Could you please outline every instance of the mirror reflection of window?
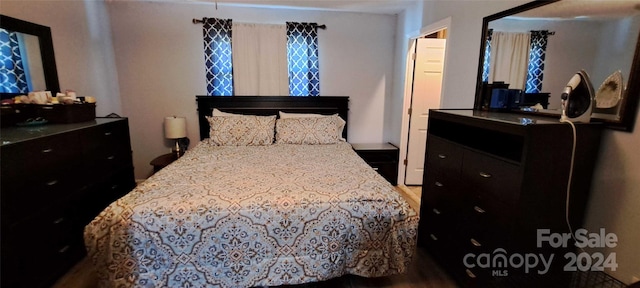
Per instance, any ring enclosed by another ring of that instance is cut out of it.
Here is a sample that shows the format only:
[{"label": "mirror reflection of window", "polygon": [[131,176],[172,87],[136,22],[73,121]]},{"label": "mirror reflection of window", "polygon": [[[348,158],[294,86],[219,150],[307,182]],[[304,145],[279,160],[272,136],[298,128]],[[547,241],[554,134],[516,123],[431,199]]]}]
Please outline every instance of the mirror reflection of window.
[{"label": "mirror reflection of window", "polygon": [[490,29],[486,39],[483,69],[483,81],[488,83],[499,82],[509,83],[509,89],[520,89],[527,93],[540,93],[542,90],[542,82],[544,74],[544,66],[548,36],[555,34],[546,30],[532,31],[521,33],[496,31]]},{"label": "mirror reflection of window", "polygon": [[0,92],[7,93],[26,93],[33,91],[46,90],[46,86],[40,50],[39,40],[37,36],[11,31],[0,28],[0,73],[1,77],[0,81]]}]

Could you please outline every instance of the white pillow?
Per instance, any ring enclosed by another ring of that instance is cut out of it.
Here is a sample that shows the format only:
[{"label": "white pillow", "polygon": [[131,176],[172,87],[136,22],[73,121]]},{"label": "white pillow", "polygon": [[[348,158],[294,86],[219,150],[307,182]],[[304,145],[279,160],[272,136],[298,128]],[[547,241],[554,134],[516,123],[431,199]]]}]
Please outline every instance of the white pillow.
[{"label": "white pillow", "polygon": [[216,108],[214,108],[212,114],[212,116],[245,116],[242,114],[238,114],[223,112],[219,110]]}]

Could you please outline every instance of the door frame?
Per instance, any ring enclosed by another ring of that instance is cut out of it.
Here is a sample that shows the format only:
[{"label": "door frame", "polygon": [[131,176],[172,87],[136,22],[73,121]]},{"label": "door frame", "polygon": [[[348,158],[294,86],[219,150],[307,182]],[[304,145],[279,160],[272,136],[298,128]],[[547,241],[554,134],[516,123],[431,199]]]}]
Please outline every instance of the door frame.
[{"label": "door frame", "polygon": [[[407,53],[405,58],[406,62],[403,105],[402,112],[402,121],[400,145],[399,149],[398,180],[398,185],[405,185],[406,166],[403,161],[407,159],[410,117],[407,110],[411,107],[414,66],[412,55],[415,45],[416,39],[447,28],[447,35],[451,35],[451,17],[447,17],[424,27],[413,33],[414,36],[410,37]],[[448,40],[445,48],[445,52],[441,96],[441,103],[445,94],[446,73],[446,69],[448,62],[448,52],[450,43]]]}]

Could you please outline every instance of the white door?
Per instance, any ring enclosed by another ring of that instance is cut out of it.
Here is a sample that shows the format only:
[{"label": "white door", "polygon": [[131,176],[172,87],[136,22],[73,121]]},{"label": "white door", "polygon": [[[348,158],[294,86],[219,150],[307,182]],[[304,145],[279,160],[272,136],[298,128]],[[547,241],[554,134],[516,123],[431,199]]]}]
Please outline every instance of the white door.
[{"label": "white door", "polygon": [[440,104],[446,40],[447,39],[423,38],[419,38],[417,41],[413,84],[408,146],[407,153],[407,163],[405,179],[405,185],[422,185],[423,171],[424,164],[427,132],[428,116],[428,110],[440,108]]}]

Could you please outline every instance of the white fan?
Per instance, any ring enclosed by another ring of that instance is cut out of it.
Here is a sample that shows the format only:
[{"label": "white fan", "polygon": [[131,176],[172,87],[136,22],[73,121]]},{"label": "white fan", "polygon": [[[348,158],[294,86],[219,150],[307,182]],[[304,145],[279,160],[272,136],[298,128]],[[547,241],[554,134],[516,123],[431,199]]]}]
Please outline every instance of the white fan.
[{"label": "white fan", "polygon": [[590,122],[591,115],[594,101],[594,91],[588,75],[584,70],[581,70],[573,76],[567,84],[561,95],[562,101],[562,112],[561,121],[582,122],[586,123]]}]

